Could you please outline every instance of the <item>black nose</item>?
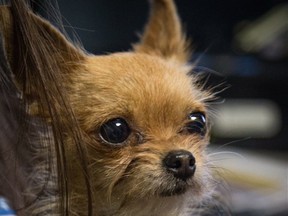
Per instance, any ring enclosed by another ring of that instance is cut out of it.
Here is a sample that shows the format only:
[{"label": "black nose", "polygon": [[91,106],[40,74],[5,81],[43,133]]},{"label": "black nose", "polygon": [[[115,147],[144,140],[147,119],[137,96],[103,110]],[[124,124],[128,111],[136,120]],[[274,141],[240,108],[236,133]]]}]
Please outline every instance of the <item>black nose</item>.
[{"label": "black nose", "polygon": [[193,157],[192,153],[189,152],[184,150],[180,150],[176,151],[173,151],[168,153],[168,155],[164,158],[163,163],[164,161],[164,165],[169,172],[173,173],[174,177],[175,177],[184,181],[185,181],[194,175],[196,168],[195,162],[195,158]]}]

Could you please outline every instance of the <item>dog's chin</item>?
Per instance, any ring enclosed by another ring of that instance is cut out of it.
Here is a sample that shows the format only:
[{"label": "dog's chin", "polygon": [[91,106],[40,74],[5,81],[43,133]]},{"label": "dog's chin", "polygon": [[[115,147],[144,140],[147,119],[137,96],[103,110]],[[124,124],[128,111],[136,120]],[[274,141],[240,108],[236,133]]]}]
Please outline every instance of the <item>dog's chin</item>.
[{"label": "dog's chin", "polygon": [[159,194],[161,198],[162,197],[165,197],[178,196],[183,194],[186,193],[189,188],[189,185],[185,182],[179,182],[175,184],[171,187],[161,190]]}]

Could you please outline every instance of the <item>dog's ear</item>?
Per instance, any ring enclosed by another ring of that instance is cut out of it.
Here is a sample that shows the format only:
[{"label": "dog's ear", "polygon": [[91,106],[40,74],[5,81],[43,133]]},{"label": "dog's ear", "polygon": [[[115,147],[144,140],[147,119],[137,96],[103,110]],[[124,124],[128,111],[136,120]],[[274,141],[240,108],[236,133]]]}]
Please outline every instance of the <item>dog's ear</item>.
[{"label": "dog's ear", "polygon": [[163,57],[167,59],[172,59],[177,61],[181,63],[185,63],[189,60],[190,52],[190,44],[182,30],[181,22],[179,17],[173,0],[150,0],[151,4],[151,8],[150,17],[147,24],[143,34],[140,42],[134,45],[135,51]]},{"label": "dog's ear", "polygon": [[[64,35],[47,21],[36,15],[32,12],[24,1],[11,1],[12,6],[0,6],[0,31],[4,39],[5,49],[12,69],[16,76],[18,76],[19,68],[23,68],[24,63],[27,70],[33,70],[37,63],[41,62],[41,58],[42,56],[52,61],[60,67],[63,66],[67,67],[70,62],[80,62],[85,56],[81,49],[74,46],[71,42],[66,39]],[[23,63],[23,59],[27,59],[27,62]],[[65,67],[60,69],[64,70],[65,72]]]}]

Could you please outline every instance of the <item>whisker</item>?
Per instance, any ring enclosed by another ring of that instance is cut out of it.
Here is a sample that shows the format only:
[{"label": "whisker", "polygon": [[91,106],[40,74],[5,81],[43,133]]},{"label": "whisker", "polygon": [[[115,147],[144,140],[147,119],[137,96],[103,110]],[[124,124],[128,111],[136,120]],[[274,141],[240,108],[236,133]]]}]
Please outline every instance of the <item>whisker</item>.
[{"label": "whisker", "polygon": [[212,157],[221,155],[225,154],[223,155],[230,155],[238,157],[242,159],[246,159],[244,156],[236,152],[228,151],[223,151],[221,152],[215,152],[208,154],[208,158],[209,157],[213,156]]},{"label": "whisker", "polygon": [[237,143],[243,142],[249,140],[253,138],[251,137],[245,137],[247,138],[243,138],[236,140],[231,141],[220,146],[215,149],[218,150],[230,145]]},{"label": "whisker", "polygon": [[192,70],[192,72],[195,72],[200,74],[200,75],[204,74],[205,75],[204,73],[209,74],[206,76],[210,76],[208,77],[209,79],[211,74],[216,75],[222,77],[223,77],[223,73],[222,75],[219,71],[218,73],[217,71],[207,67],[203,66],[195,66]]}]

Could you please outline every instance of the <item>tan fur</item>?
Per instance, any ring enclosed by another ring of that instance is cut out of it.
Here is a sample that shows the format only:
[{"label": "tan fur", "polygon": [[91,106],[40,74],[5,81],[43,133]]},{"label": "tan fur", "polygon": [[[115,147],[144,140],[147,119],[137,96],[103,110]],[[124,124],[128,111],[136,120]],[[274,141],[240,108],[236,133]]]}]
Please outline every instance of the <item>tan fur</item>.
[{"label": "tan fur", "polygon": [[[188,65],[189,54],[188,43],[182,31],[176,9],[172,0],[153,0],[151,15],[142,38],[132,51],[101,56],[87,54],[73,46],[53,27],[47,22],[36,16],[31,14],[33,22],[40,25],[55,43],[53,57],[57,56],[56,64],[62,69],[63,89],[79,125],[85,144],[87,154],[90,177],[93,193],[94,216],[176,216],[185,215],[201,202],[205,197],[211,195],[210,177],[205,154],[205,148],[209,141],[209,133],[203,136],[179,133],[188,121],[187,116],[192,112],[203,112],[208,116],[205,100],[210,96],[198,87],[196,78],[187,74],[193,67]],[[166,197],[160,196],[161,192],[174,187],[176,181],[171,175],[167,174],[162,164],[163,159],[170,151],[182,149],[192,152],[196,159],[197,169],[194,177],[187,182],[187,190],[185,194]],[[69,158],[68,175],[72,192],[69,198],[72,207],[70,215],[86,215],[87,190],[84,186],[84,180],[81,176],[81,163],[76,155],[77,149],[72,143],[71,138],[67,135],[66,139],[67,157]],[[125,119],[133,130],[131,134],[122,146],[113,146],[103,142],[99,136],[99,128],[105,121],[117,117],[121,117]],[[7,9],[0,9],[6,12],[0,21],[5,35],[7,52],[9,53],[11,41],[11,32],[2,21],[7,19]],[[47,122],[52,121],[47,113]],[[44,114],[33,111],[34,115]],[[12,55],[11,62],[16,61]]]}]

